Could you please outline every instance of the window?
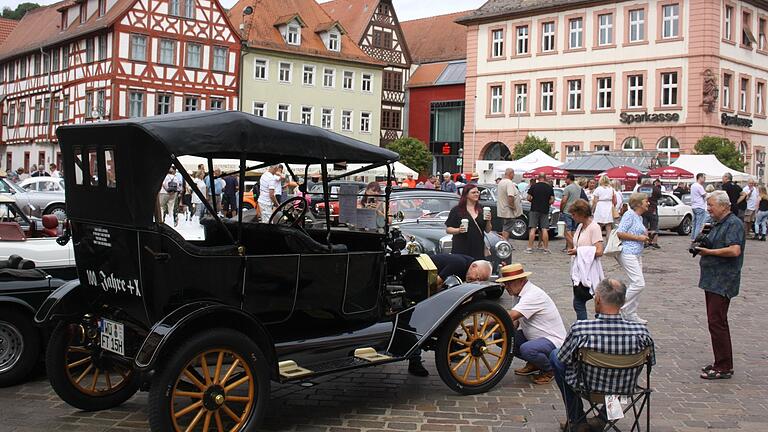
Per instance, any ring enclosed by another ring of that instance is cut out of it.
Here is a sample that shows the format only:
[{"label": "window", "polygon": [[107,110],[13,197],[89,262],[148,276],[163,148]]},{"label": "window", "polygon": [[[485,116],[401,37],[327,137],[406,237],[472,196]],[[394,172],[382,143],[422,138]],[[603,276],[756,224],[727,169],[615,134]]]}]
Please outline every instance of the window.
[{"label": "window", "polygon": [[331,88],[335,87],[335,69],[329,68],[324,68],[323,75],[323,86],[327,88]]},{"label": "window", "polygon": [[321,127],[325,129],[333,129],[333,116],[334,110],[329,108],[323,108],[321,114]]},{"label": "window", "polygon": [[583,47],[583,18],[575,18],[570,20],[569,21],[569,49],[579,49]]},{"label": "window", "polygon": [[192,43],[186,43],[186,51],[185,66],[189,68],[201,68],[201,52],[202,48],[200,44]]},{"label": "window", "polygon": [[399,130],[401,127],[401,112],[399,111],[386,109],[382,111],[382,128],[389,130]]},{"label": "window", "polygon": [[288,25],[286,32],[286,42],[291,45],[300,45],[300,40],[299,38],[300,34],[300,27],[296,25]]},{"label": "window", "polygon": [[188,96],[184,98],[184,111],[195,111],[199,110],[199,98],[195,96]]},{"label": "window", "polygon": [[541,99],[541,112],[553,112],[554,108],[554,82],[550,81],[540,83]]},{"label": "window", "polygon": [[50,52],[46,54],[41,54],[43,59],[43,73],[47,74],[50,70]]},{"label": "window", "polygon": [[20,60],[19,73],[19,79],[23,79],[27,77],[27,58],[23,58]]},{"label": "window", "polygon": [[734,7],[725,5],[724,21],[724,25],[723,34],[724,39],[731,41],[733,40],[732,35],[733,37],[733,15]]},{"label": "window", "polygon": [[344,110],[342,111],[341,120],[341,130],[344,131],[348,132],[352,130],[352,118],[353,114],[352,111],[348,110]]},{"label": "window", "polygon": [[100,35],[98,38],[98,60],[104,60],[107,58],[108,50],[107,35]]},{"label": "window", "polygon": [[213,97],[209,99],[209,110],[223,110],[224,108],[224,99],[220,98],[213,98]]},{"label": "window", "polygon": [[392,47],[392,33],[381,30],[373,30],[373,46],[378,48],[391,49]]},{"label": "window", "polygon": [[758,50],[765,50],[768,48],[767,41],[766,32],[766,28],[768,25],[766,22],[766,18],[760,18],[758,21]]},{"label": "window", "polygon": [[301,113],[301,124],[308,125],[312,125],[313,118],[313,107],[302,106]]},{"label": "window", "polygon": [[572,156],[574,153],[579,151],[580,149],[580,145],[574,144],[570,144],[572,145],[565,145],[565,149],[566,157]]},{"label": "window", "polygon": [[613,44],[613,14],[599,14],[598,17],[598,46],[604,46]]},{"label": "window", "polygon": [[54,97],[52,110],[53,116],[52,122],[57,124],[60,120],[61,99],[57,98],[55,98]]},{"label": "window", "polygon": [[499,58],[504,57],[504,29],[497,29],[492,31],[492,50],[491,57],[495,58]]},{"label": "window", "polygon": [[94,38],[89,38],[87,39],[86,40],[86,62],[89,63],[94,62],[95,52]]},{"label": "window", "polygon": [[61,12],[61,22],[60,26],[62,30],[66,29],[68,25],[68,10],[66,9]]},{"label": "window", "polygon": [[680,15],[679,4],[662,5],[662,39],[676,38],[680,36]]},{"label": "window", "polygon": [[280,104],[278,105],[277,114],[277,120],[281,121],[288,122],[290,118],[290,105],[284,104]]},{"label": "window", "polygon": [[350,71],[344,71],[343,74],[343,79],[342,88],[346,90],[353,90],[354,86],[354,72]]},{"label": "window", "polygon": [[330,51],[334,51],[339,52],[340,50],[340,36],[338,33],[332,32],[328,34],[328,48]]},{"label": "window", "polygon": [[33,76],[40,75],[41,71],[41,55],[39,54],[34,54],[33,57]]},{"label": "window", "polygon": [[147,51],[147,36],[143,35],[138,35],[134,34],[130,36],[130,44],[129,48],[130,54],[130,59],[136,61],[147,61],[146,49]]},{"label": "window", "polygon": [[749,87],[750,81],[748,78],[741,78],[740,80],[739,107],[739,111],[744,112],[748,112],[749,91]]},{"label": "window", "polygon": [[172,40],[164,39],[160,39],[159,44],[159,57],[158,62],[161,64],[171,65],[175,64],[176,41]]},{"label": "window", "polygon": [[643,150],[642,141],[638,137],[629,137],[624,140],[622,145],[622,149],[626,151],[639,151]]},{"label": "window", "polygon": [[86,23],[87,19],[87,1],[83,1],[85,2],[80,3],[79,12],[79,20],[80,24]]},{"label": "window", "polygon": [[383,86],[384,90],[399,91],[403,91],[403,80],[401,72],[389,71],[384,71],[383,78]]},{"label": "window", "polygon": [[172,112],[172,95],[168,94],[157,94],[157,102],[155,114],[158,115],[167,114]]},{"label": "window", "polygon": [[371,131],[371,113],[369,112],[361,112],[360,117],[360,132],[365,133],[370,133]]},{"label": "window", "polygon": [[41,122],[42,101],[38,99],[39,100],[35,100],[35,103],[33,109],[33,120],[32,124],[40,124]]},{"label": "window", "polygon": [[103,117],[106,113],[106,99],[105,101],[106,94],[106,90],[99,90],[96,94],[96,108],[99,117]]},{"label": "window", "polygon": [[516,36],[517,40],[516,47],[516,54],[521,55],[528,54],[529,50],[529,29],[527,25],[517,27]]},{"label": "window", "polygon": [[644,79],[644,75],[630,75],[627,79],[627,108],[639,108],[643,106]]},{"label": "window", "polygon": [[752,14],[743,10],[742,15],[742,44],[743,46],[751,49],[753,43],[757,45],[757,41],[752,31]]},{"label": "window", "polygon": [[765,115],[765,84],[759,81],[756,86],[756,101],[755,113],[758,115]]},{"label": "window", "polygon": [[629,10],[629,43],[637,42],[645,40],[645,11],[646,10],[642,9]]},{"label": "window", "polygon": [[661,106],[674,106],[678,105],[678,76],[677,72],[661,73]]},{"label": "window", "polygon": [[598,110],[603,109],[612,109],[612,77],[600,77],[596,79],[597,85],[597,94],[596,107]]},{"label": "window", "polygon": [[60,53],[59,48],[54,48],[51,52],[51,65],[52,71],[59,71],[60,67]]},{"label": "window", "polygon": [[106,11],[106,0],[99,0],[98,3],[98,16],[100,17],[105,15]]},{"label": "window", "polygon": [[108,188],[115,188],[117,182],[115,172],[115,152],[113,148],[106,148],[104,152],[104,160],[106,171],[106,175],[107,179],[106,184]]},{"label": "window", "polygon": [[315,86],[315,73],[316,67],[313,65],[303,65],[303,72],[302,81],[304,85]]},{"label": "window", "polygon": [[214,71],[225,72],[227,69],[227,63],[228,49],[224,47],[213,47],[213,61],[212,68]]},{"label": "window", "polygon": [[594,148],[593,148],[595,152],[602,151],[610,151],[610,145],[608,144],[603,144],[601,145],[594,145]]},{"label": "window", "polygon": [[8,126],[10,127],[14,127],[16,122],[16,104],[14,103],[10,103],[9,105],[8,122]]},{"label": "window", "polygon": [[728,109],[731,107],[731,96],[732,76],[729,74],[723,74],[722,93],[722,107]]},{"label": "window", "polygon": [[555,49],[555,22],[547,22],[542,24],[542,29],[541,52],[553,52]]},{"label": "window", "polygon": [[63,100],[62,113],[62,120],[66,122],[67,121],[69,120],[69,110],[70,100],[69,95],[65,95]]},{"label": "window", "polygon": [[492,115],[503,114],[503,87],[499,85],[495,86],[491,86],[490,91],[491,89],[490,106],[490,114]]},{"label": "window", "polygon": [[129,117],[140,117],[144,116],[144,94],[140,92],[129,92]]},{"label": "window", "polygon": [[253,104],[252,111],[253,115],[260,117],[265,117],[266,111],[266,104],[262,102],[253,102]]},{"label": "window", "polygon": [[0,83],[6,82],[5,81],[5,65],[0,64]]},{"label": "window", "polygon": [[364,92],[372,92],[372,81],[373,79],[371,74],[369,74],[363,73],[361,79],[361,90]]},{"label": "window", "polygon": [[180,0],[169,0],[169,13],[170,15],[179,16],[180,4]]},{"label": "window", "polygon": [[187,18],[194,18],[195,16],[195,0],[185,0],[184,3],[184,17]]},{"label": "window", "polygon": [[567,107],[568,111],[582,111],[582,79],[577,79],[575,80],[568,80],[568,98]]},{"label": "window", "polygon": [[514,112],[519,114],[520,113],[526,113],[528,104],[528,84],[515,84],[515,105]]},{"label": "window", "polygon": [[267,60],[261,59],[254,59],[254,79],[265,80],[267,79],[267,67],[268,63]]},{"label": "window", "polygon": [[680,146],[678,140],[673,137],[669,136],[665,136],[660,139],[657,143],[657,151],[663,155],[663,164],[668,165],[674,162],[679,157],[680,151]]},{"label": "window", "polygon": [[69,66],[69,45],[66,45],[62,46],[62,69],[67,69]]},{"label": "window", "polygon": [[285,83],[291,83],[291,77],[292,63],[279,62],[279,81]]}]

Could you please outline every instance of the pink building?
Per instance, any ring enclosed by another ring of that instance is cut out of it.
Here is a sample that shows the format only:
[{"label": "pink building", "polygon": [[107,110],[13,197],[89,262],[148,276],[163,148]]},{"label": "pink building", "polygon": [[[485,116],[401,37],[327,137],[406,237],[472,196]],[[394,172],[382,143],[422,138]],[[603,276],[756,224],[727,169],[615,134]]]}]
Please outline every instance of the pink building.
[{"label": "pink building", "polygon": [[760,175],[768,142],[766,107],[768,71],[768,0],[659,0],[611,1],[537,0],[533,1],[503,0],[490,2],[458,22],[468,27],[465,141],[465,170],[472,170],[476,160],[502,157],[529,133],[549,139],[563,160],[572,152],[601,150],[657,152],[661,162],[671,162],[681,153],[692,153],[696,140],[705,135],[721,136],[738,143],[747,165],[745,171]]}]

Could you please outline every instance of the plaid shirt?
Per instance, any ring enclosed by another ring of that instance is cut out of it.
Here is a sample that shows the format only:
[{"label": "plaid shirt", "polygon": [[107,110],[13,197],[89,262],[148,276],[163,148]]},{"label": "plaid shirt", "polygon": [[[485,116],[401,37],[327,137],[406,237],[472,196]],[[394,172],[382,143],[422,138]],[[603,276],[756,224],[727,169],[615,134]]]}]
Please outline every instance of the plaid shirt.
[{"label": "plaid shirt", "polygon": [[610,369],[594,367],[585,365],[584,370],[585,383],[580,383],[575,364],[575,356],[580,348],[585,348],[608,354],[627,355],[636,354],[647,347],[651,347],[651,362],[655,365],[655,354],[654,343],[645,324],[630,322],[623,320],[620,315],[610,315],[598,314],[597,320],[579,320],[572,325],[571,330],[559,351],[558,358],[566,367],[565,382],[573,388],[582,388],[586,384],[591,391],[609,394],[629,394],[633,392],[637,377],[641,369]]}]

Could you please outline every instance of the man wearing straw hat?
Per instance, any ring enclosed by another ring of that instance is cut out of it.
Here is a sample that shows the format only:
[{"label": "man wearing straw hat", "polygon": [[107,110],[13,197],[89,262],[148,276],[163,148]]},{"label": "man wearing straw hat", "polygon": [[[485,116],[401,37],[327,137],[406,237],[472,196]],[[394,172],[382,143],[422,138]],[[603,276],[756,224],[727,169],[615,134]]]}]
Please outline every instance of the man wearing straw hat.
[{"label": "man wearing straw hat", "polygon": [[566,336],[564,325],[556,306],[550,297],[541,289],[528,280],[532,272],[526,272],[521,264],[517,263],[502,267],[500,277],[495,282],[503,283],[507,292],[518,300],[515,306],[509,311],[509,315],[516,324],[517,329],[515,337],[515,355],[528,363],[523,367],[514,370],[515,374],[523,376],[532,376],[532,381],[537,384],[547,384],[553,380],[554,374],[548,355],[555,349],[561,346]]}]

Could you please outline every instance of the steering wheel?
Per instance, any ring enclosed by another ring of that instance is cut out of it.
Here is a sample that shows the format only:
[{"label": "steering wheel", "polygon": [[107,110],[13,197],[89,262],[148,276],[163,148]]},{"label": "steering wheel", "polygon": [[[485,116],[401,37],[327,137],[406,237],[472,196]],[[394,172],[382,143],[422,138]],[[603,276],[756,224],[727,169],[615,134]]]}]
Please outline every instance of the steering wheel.
[{"label": "steering wheel", "polygon": [[295,227],[303,222],[308,206],[307,202],[303,197],[297,196],[289,199],[278,206],[274,211],[269,221],[269,224],[284,225],[292,227]]}]

